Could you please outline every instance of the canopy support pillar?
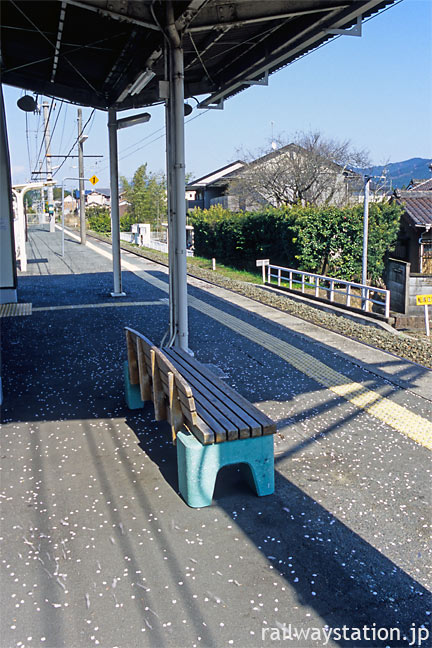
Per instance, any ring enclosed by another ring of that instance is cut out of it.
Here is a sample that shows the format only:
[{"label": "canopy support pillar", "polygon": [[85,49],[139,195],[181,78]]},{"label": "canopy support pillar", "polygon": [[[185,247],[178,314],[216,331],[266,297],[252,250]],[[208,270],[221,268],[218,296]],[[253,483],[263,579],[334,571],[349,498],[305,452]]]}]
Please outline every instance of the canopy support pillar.
[{"label": "canopy support pillar", "polygon": [[166,57],[169,86],[169,95],[166,106],[167,147],[168,206],[169,210],[168,219],[169,267],[170,291],[170,340],[169,344],[190,352],[188,345],[187,277],[186,252],[186,221],[185,176],[184,107],[184,69],[183,50],[180,37],[174,24],[172,6],[169,2],[167,6],[168,16],[168,46],[166,52]]}]

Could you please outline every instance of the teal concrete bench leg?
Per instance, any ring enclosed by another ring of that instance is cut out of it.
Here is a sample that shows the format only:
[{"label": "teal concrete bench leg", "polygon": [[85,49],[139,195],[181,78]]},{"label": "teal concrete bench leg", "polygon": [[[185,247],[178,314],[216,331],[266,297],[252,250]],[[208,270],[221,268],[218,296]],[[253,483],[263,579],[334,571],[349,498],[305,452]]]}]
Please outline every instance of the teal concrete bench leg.
[{"label": "teal concrete bench leg", "polygon": [[128,364],[126,361],[124,364],[124,377],[125,397],[127,405],[129,409],[138,409],[144,407],[145,403],[141,398],[140,388],[139,384],[137,385],[131,385],[129,378],[129,373]]},{"label": "teal concrete bench leg", "polygon": [[180,431],[177,435],[177,454],[179,489],[187,504],[192,507],[204,507],[211,504],[218,471],[224,466],[234,464],[249,464],[256,492],[260,496],[268,495],[274,493],[274,456],[273,435],[268,435],[208,445],[201,444],[193,435]]}]

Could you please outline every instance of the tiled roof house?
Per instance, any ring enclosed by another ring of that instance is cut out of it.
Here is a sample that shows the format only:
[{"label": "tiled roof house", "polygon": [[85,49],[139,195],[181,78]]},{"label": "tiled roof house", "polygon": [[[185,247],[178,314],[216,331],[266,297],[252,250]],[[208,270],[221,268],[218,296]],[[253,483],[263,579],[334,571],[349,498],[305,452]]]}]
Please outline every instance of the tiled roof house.
[{"label": "tiled roof house", "polygon": [[401,220],[401,226],[395,253],[396,257],[411,263],[411,273],[432,274],[432,179],[420,181],[411,181],[408,191],[395,191],[395,200],[404,207],[405,211]]}]

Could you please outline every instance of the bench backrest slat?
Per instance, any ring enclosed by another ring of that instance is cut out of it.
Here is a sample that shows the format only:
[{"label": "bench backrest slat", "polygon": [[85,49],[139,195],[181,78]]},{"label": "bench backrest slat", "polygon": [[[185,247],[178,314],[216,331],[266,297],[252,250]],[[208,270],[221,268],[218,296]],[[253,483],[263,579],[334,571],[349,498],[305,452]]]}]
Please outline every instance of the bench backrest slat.
[{"label": "bench backrest slat", "polygon": [[[185,416],[188,416],[187,412],[194,411],[195,407],[193,396],[189,397],[185,395],[183,391],[178,390],[178,397],[181,405],[185,412]],[[160,371],[160,375],[162,384],[164,389],[164,392],[168,397],[169,393],[169,385],[168,372],[166,373]],[[160,361],[158,362],[158,366],[160,370]]]},{"label": "bench backrest slat", "polygon": [[190,422],[194,423],[193,414],[196,410],[195,402],[191,388],[179,373],[176,368],[172,365],[167,357],[158,349],[156,349],[156,353],[157,363],[165,393],[168,397],[169,381],[169,376],[170,372],[174,376],[175,382],[175,386],[178,392],[178,396],[188,409]]},{"label": "bench backrest slat", "polygon": [[171,353],[168,349],[163,351],[170,357],[174,366],[179,369],[194,391],[195,398],[209,415],[218,420],[222,426],[226,431],[226,437],[230,440],[234,440],[243,435],[248,437],[251,436],[251,431],[247,421],[245,421],[245,417],[238,416],[236,412],[231,409],[228,404],[217,398],[206,383],[196,379],[195,375],[185,366],[178,362],[175,352]]},{"label": "bench backrest slat", "polygon": [[137,361],[137,357],[135,343],[135,338],[131,330],[125,328],[126,338],[128,362],[129,378],[131,385],[137,385],[139,382],[138,368]]},{"label": "bench backrest slat", "polygon": [[136,338],[136,342],[137,360],[139,380],[141,400],[147,401],[152,399],[151,382],[151,367],[149,354],[147,354],[142,341],[140,338]]},{"label": "bench backrest slat", "polygon": [[[125,327],[128,355],[129,375],[131,384],[140,384],[141,397],[143,401],[152,400],[154,404],[156,420],[170,420],[174,441],[177,432],[185,424],[203,444],[211,444],[215,442],[215,432],[197,412],[192,389],[162,351],[157,348],[145,335],[129,327]],[[214,422],[217,438],[226,438],[225,432],[215,420]]]}]

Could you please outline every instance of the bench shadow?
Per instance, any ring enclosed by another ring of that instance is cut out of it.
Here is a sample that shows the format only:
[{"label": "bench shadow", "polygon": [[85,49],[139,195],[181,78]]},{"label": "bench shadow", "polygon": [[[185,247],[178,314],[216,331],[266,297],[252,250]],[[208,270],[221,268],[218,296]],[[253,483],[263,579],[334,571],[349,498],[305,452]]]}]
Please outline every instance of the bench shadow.
[{"label": "bench shadow", "polygon": [[[411,628],[429,627],[431,600],[428,590],[319,503],[290,481],[276,467],[275,478],[275,494],[259,498],[248,484],[246,465],[232,465],[221,468],[217,478],[212,507],[223,509],[248,539],[266,559],[277,574],[286,581],[286,586],[295,591],[297,601],[300,606],[313,609],[323,620],[323,625],[332,628],[371,628],[396,629],[391,637],[380,638],[376,636],[362,642],[346,637],[332,638],[338,646],[365,646],[377,648],[408,646],[412,639]],[[148,432],[141,432],[142,419],[130,413],[126,421],[136,435],[141,448],[157,465],[164,479],[178,493],[176,449],[170,442],[166,444],[154,443]],[[283,610],[267,621],[270,627],[290,622],[290,610]],[[165,430],[167,441],[170,435],[168,423],[155,423],[160,431]],[[149,403],[142,411],[146,420],[152,417],[152,407]],[[431,644],[425,641],[422,648]]]}]

